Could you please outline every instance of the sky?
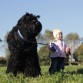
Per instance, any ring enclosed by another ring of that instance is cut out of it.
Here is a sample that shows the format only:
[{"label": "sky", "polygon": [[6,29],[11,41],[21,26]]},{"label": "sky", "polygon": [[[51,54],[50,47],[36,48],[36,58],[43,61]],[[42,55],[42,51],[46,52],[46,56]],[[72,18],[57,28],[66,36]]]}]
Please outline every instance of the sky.
[{"label": "sky", "polygon": [[[56,28],[60,28],[63,32],[63,35],[66,36],[68,34],[73,32],[74,33],[79,33],[77,34],[81,37],[83,37],[83,0],[0,0],[0,37],[3,41],[7,33],[8,32],[15,26],[17,22],[26,12],[31,13],[35,15],[40,15],[40,19],[39,20],[42,24],[42,29],[41,33],[44,33],[46,29],[47,30],[52,30]],[[2,50],[0,48],[0,54]]]}]

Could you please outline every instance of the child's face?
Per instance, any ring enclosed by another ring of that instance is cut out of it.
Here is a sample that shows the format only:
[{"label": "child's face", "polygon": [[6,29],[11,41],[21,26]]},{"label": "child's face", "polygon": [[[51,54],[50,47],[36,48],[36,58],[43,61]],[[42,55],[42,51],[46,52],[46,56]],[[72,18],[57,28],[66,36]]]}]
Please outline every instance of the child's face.
[{"label": "child's face", "polygon": [[57,41],[58,40],[62,40],[63,36],[62,32],[58,32],[56,36]]}]

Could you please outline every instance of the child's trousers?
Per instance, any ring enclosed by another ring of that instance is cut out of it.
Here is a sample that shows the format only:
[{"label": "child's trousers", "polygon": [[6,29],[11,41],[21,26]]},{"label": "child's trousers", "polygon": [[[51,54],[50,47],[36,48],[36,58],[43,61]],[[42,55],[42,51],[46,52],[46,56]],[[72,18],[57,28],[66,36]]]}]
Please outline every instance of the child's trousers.
[{"label": "child's trousers", "polygon": [[61,69],[64,70],[64,57],[55,57],[51,58],[51,65],[49,69],[49,73],[52,74],[56,73],[54,72],[59,72]]}]

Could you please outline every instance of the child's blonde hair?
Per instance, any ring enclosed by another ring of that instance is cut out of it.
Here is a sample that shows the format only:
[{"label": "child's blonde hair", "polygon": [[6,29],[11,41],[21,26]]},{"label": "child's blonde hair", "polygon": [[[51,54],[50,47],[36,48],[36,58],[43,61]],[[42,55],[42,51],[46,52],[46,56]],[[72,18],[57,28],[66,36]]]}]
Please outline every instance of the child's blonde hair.
[{"label": "child's blonde hair", "polygon": [[53,37],[56,38],[57,33],[62,32],[60,29],[54,29],[53,32]]}]

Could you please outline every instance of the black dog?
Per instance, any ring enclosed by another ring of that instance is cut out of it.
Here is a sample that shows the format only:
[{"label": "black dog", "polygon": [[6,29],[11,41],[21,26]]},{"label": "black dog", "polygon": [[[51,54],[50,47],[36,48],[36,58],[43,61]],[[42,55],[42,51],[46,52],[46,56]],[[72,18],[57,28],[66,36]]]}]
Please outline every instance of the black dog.
[{"label": "black dog", "polygon": [[17,23],[15,27],[13,27],[13,28],[9,33],[7,39],[7,41],[10,53],[10,57],[7,68],[6,73],[12,72],[15,76],[20,72],[27,76],[33,77],[37,76],[41,74],[41,69],[39,63],[38,55],[37,50],[37,45],[36,36],[40,33],[42,29],[42,25],[38,20],[39,16],[36,16],[32,14],[27,13],[21,17]]}]

